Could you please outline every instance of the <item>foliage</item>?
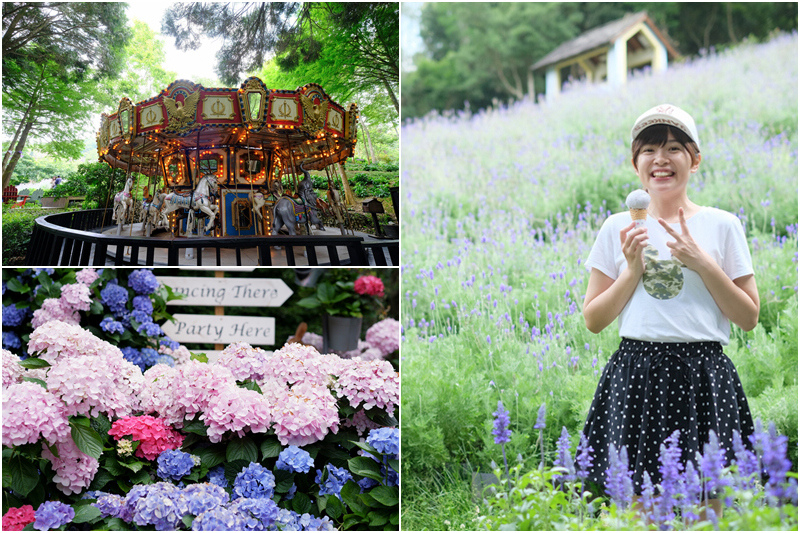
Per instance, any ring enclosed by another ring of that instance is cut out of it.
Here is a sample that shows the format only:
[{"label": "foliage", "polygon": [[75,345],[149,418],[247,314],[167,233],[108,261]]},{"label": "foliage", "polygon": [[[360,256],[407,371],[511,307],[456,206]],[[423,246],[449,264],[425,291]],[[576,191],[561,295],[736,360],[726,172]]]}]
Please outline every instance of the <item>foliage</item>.
[{"label": "foliage", "polygon": [[384,289],[383,282],[375,276],[362,276],[352,281],[335,280],[318,282],[316,288],[310,295],[305,297],[297,303],[302,307],[332,316],[361,317],[370,307],[379,309],[381,305],[379,298],[384,297]]},{"label": "foliage", "polygon": [[[602,367],[620,343],[614,324],[596,336],[587,331],[580,310],[588,277],[583,263],[605,217],[624,208],[624,197],[637,182],[630,166],[629,131],[638,111],[667,100],[693,112],[699,125],[704,161],[690,183],[689,197],[697,204],[715,206],[736,213],[746,227],[762,304],[758,328],[746,333],[735,330],[725,351],[739,371],[754,416],[771,421],[789,438],[790,458],[797,469],[797,121],[796,36],[781,36],[765,44],[750,44],[675,67],[657,79],[634,77],[623,92],[582,84],[563,94],[556,105],[537,105],[529,101],[482,113],[453,113],[410,122],[402,130],[403,250],[403,428],[404,505],[421,522],[409,524],[411,529],[442,529],[442,516],[461,524],[461,512],[450,514],[427,497],[438,489],[431,472],[437,464],[466,465],[484,473],[499,452],[488,436],[498,399],[511,413],[513,436],[506,445],[509,459],[522,453],[525,472],[540,464],[528,455],[539,439],[533,429],[539,405],[547,401],[549,421],[542,438],[545,450],[553,450],[561,426],[574,435],[582,428]],[[772,102],[752,98],[752,89],[721,82],[746,72]],[[422,523],[423,508],[437,517]]]},{"label": "foliage", "polygon": [[2,217],[2,247],[3,264],[21,264],[27,254],[35,219],[46,214],[51,214],[55,211],[41,209],[38,205],[29,207],[27,203],[25,207],[21,208],[10,209],[4,206]]},{"label": "foliage", "polygon": [[[23,153],[14,169],[14,173],[10,181],[10,185],[18,185],[29,182],[35,183],[50,179],[58,175],[64,176],[71,170],[72,166],[51,156],[33,157],[27,153]],[[11,145],[8,143],[3,143],[4,151]]]},{"label": "foliage", "polygon": [[748,3],[710,4],[702,3],[652,3],[630,2],[574,3],[484,3],[470,4],[448,3],[426,3],[421,12],[420,33],[425,49],[414,58],[415,70],[403,74],[403,117],[421,117],[431,111],[483,109],[509,99],[520,100],[525,96],[531,99],[544,91],[544,75],[539,71],[529,79],[529,67],[562,43],[590,29],[620,18],[629,13],[645,10],[654,22],[669,37],[681,55],[690,57],[709,50],[741,43],[746,39],[766,40],[777,30],[790,31],[797,29],[797,10],[793,3],[754,4]]}]

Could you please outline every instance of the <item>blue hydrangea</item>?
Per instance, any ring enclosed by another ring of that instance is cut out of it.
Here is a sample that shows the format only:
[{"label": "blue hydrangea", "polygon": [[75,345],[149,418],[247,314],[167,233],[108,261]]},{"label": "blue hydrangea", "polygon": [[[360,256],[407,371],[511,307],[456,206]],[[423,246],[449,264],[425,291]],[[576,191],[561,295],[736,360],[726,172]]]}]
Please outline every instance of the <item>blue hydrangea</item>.
[{"label": "blue hydrangea", "polygon": [[128,292],[125,288],[121,287],[112,279],[100,292],[101,300],[113,313],[123,313],[125,312],[128,299]]},{"label": "blue hydrangea", "polygon": [[33,526],[35,529],[44,531],[53,529],[57,529],[66,524],[72,521],[75,515],[74,509],[69,505],[65,503],[57,501],[46,501],[39,506],[35,513],[35,521]]},{"label": "blue hydrangea", "polygon": [[365,477],[357,482],[360,488],[362,493],[374,487],[379,485],[379,482],[374,479]]},{"label": "blue hydrangea", "polygon": [[195,461],[191,454],[178,450],[166,450],[158,455],[157,462],[158,466],[157,471],[157,475],[163,479],[171,479],[178,481],[185,476],[189,474],[195,465]]},{"label": "blue hydrangea", "polygon": [[166,336],[165,336],[160,339],[160,344],[166,346],[172,350],[176,350],[177,349],[181,346],[179,342],[173,340]]},{"label": "blue hydrangea", "polygon": [[137,309],[135,309],[130,313],[129,318],[135,321],[141,325],[142,324],[152,323],[153,322],[151,314],[145,312]]},{"label": "blue hydrangea", "polygon": [[270,499],[261,498],[257,499],[251,498],[240,498],[231,503],[227,508],[234,512],[242,521],[242,530],[247,531],[262,531],[274,529],[273,527],[278,517],[279,509],[276,503]]},{"label": "blue hydrangea", "polygon": [[298,525],[300,526],[298,530],[313,531],[333,531],[336,529],[329,517],[318,518],[305,512],[304,514],[299,517],[297,521]]},{"label": "blue hydrangea", "polygon": [[138,295],[148,295],[154,293],[158,288],[159,284],[154,274],[150,270],[144,269],[132,271],[128,278],[128,284]]},{"label": "blue hydrangea", "polygon": [[29,308],[26,307],[22,308],[17,308],[15,304],[11,304],[7,306],[3,306],[2,317],[2,322],[5,327],[16,327],[25,323],[28,315]]},{"label": "blue hydrangea", "polygon": [[275,466],[278,469],[294,472],[308,473],[314,465],[313,460],[308,452],[296,446],[292,445],[281,451]]},{"label": "blue hydrangea", "polygon": [[100,323],[100,328],[104,331],[111,333],[118,333],[122,334],[125,330],[125,326],[121,322],[117,321],[110,317],[105,317]]},{"label": "blue hydrangea", "polygon": [[196,516],[207,510],[218,506],[227,504],[230,498],[227,492],[220,486],[210,483],[198,483],[190,485],[183,489],[183,493],[186,499],[188,512],[190,514]]},{"label": "blue hydrangea", "polygon": [[163,333],[159,325],[151,322],[149,323],[142,323],[136,331],[150,337],[154,337],[162,335]]},{"label": "blue hydrangea", "polygon": [[40,273],[44,272],[51,276],[55,273],[55,269],[51,268],[34,268],[33,271],[34,276],[38,276]]},{"label": "blue hydrangea", "polygon": [[207,476],[208,482],[223,488],[225,488],[228,486],[228,482],[225,476],[225,470],[223,465],[219,465],[207,471],[209,472]]},{"label": "blue hydrangea", "polygon": [[236,497],[253,498],[272,498],[275,486],[275,477],[271,472],[261,465],[257,463],[251,462],[249,466],[243,469],[236,477],[234,481],[233,494]]},{"label": "blue hydrangea", "polygon": [[[317,470],[315,481],[320,487],[319,496],[334,494],[341,500],[340,492],[342,488],[348,480],[353,480],[352,476],[349,471],[344,468],[336,467],[330,464],[326,464],[323,470]],[[327,471],[327,476],[323,475]]]},{"label": "blue hydrangea", "polygon": [[4,295],[6,291],[7,285],[5,281],[3,281],[2,284],[2,295]]},{"label": "blue hydrangea", "polygon": [[143,373],[147,367],[146,362],[141,353],[136,348],[130,347],[122,347],[121,350],[123,354],[124,359],[139,367]]},{"label": "blue hydrangea", "polygon": [[123,505],[124,499],[120,496],[115,494],[105,493],[97,497],[97,501],[91,505],[99,509],[102,517],[118,517],[120,511]]},{"label": "blue hydrangea", "polygon": [[139,311],[148,315],[152,315],[154,310],[152,302],[148,296],[138,295],[133,298],[132,302],[134,310]]},{"label": "blue hydrangea", "polygon": [[138,526],[153,525],[158,530],[175,530],[181,522],[182,518],[187,512],[187,502],[181,489],[170,483],[159,482],[147,486],[146,492],[141,493],[133,508],[132,522]]},{"label": "blue hydrangea", "polygon": [[293,499],[297,491],[297,487],[295,483],[294,482],[285,496],[284,498],[288,501]]},{"label": "blue hydrangea", "polygon": [[9,331],[3,331],[2,343],[3,347],[7,349],[17,349],[21,347],[22,343],[20,338],[15,332]]},{"label": "blue hydrangea", "polygon": [[399,430],[396,428],[386,428],[372,429],[369,433],[367,439],[367,443],[384,455],[392,455],[397,456],[399,453]]},{"label": "blue hydrangea", "polygon": [[198,515],[194,520],[192,524],[192,530],[197,531],[242,531],[243,520],[234,512],[222,506],[217,506]]}]

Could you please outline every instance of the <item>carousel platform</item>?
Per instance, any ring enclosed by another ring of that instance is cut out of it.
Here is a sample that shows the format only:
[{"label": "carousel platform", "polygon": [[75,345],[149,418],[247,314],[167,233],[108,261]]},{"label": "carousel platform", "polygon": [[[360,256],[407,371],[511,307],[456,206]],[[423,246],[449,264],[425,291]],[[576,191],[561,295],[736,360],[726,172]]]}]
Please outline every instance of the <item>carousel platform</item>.
[{"label": "carousel platform", "polygon": [[[259,249],[255,247],[236,249],[213,249],[205,248],[201,250],[202,255],[201,262],[205,265],[215,265],[217,260],[217,253],[220,253],[220,264],[226,265],[259,266]],[[271,266],[292,266],[287,259],[286,251],[279,247],[270,247]],[[170,231],[155,230],[149,239],[160,240],[184,240],[188,243],[200,237],[174,236]],[[141,222],[123,226],[120,237],[143,237],[143,230]],[[323,230],[312,229],[312,236],[331,237],[332,241],[342,236],[341,229],[327,227]],[[371,252],[368,259],[371,266],[388,265],[394,266],[388,253],[379,248],[375,248],[373,253],[384,253],[384,261],[376,261]],[[153,266],[165,266],[169,264],[166,249],[155,248]],[[294,265],[308,264],[308,257],[302,246],[293,249]],[[181,266],[193,266],[197,264],[196,250],[192,250],[190,255],[180,254],[178,258]],[[363,232],[355,231],[346,235],[363,238],[365,244],[372,243],[379,243],[384,240]],[[316,262],[321,265],[332,263],[328,251],[320,246],[316,252]],[[346,262],[350,259],[347,246],[336,246],[339,260]],[[108,236],[117,236],[117,226],[108,226],[100,230],[100,234]],[[117,262],[115,247],[110,247],[107,253],[109,265]],[[126,247],[125,254],[130,256],[130,247]],[[144,265],[145,261],[142,257],[137,263]],[[130,262],[130,257],[123,257],[125,263]],[[237,252],[240,256],[237,262]]]}]

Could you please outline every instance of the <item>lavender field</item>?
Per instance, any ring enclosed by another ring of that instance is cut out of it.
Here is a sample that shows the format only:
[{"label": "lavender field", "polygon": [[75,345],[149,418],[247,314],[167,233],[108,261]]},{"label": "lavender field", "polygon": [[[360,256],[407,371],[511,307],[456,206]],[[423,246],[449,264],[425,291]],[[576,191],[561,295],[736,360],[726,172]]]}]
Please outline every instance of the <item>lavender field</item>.
[{"label": "lavender field", "polygon": [[[629,129],[640,112],[663,102],[688,110],[697,120],[704,160],[689,186],[693,202],[735,212],[744,224],[751,246],[762,305],[758,327],[750,333],[735,331],[725,351],[739,370],[754,416],[787,437],[791,470],[797,472],[797,147],[797,34],[777,36],[766,44],[747,44],[672,66],[666,74],[637,76],[624,88],[576,85],[550,103],[523,102],[487,111],[430,116],[404,125],[402,132],[402,377],[402,529],[410,530],[495,528],[507,522],[485,519],[498,512],[495,504],[471,496],[472,475],[503,464],[503,451],[520,478],[538,472],[543,450],[547,465],[556,457],[556,442],[565,427],[575,448],[602,367],[619,344],[616,323],[596,336],[586,329],[580,312],[588,274],[583,264],[604,217],[624,209],[624,198],[639,183],[630,164]],[[511,435],[502,452],[491,434],[499,400],[509,411]],[[755,498],[742,508],[765,509],[765,500]],[[777,514],[755,525],[781,527]],[[543,430],[533,428],[544,404],[546,416]],[[731,528],[753,527],[754,522],[727,523]]]}]

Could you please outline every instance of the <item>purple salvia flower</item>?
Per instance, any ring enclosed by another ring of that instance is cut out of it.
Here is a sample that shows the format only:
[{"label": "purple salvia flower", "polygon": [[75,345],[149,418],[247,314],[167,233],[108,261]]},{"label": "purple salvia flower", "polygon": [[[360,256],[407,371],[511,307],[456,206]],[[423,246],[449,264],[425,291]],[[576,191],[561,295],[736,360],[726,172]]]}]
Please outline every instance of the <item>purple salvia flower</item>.
[{"label": "purple salvia flower", "polygon": [[755,488],[759,472],[758,459],[754,453],[747,449],[744,445],[739,432],[736,430],[733,431],[733,448],[738,471],[736,479],[736,485],[741,490],[747,490]]},{"label": "purple salvia flower", "polygon": [[510,423],[509,412],[503,406],[502,401],[498,401],[497,411],[493,413],[494,418],[494,427],[492,434],[495,438],[494,440],[496,444],[503,444],[510,441],[511,432],[508,428]]},{"label": "purple salvia flower", "polygon": [[576,477],[574,462],[570,450],[570,442],[567,428],[562,426],[562,430],[561,435],[557,442],[557,455],[553,464],[556,466],[565,468],[567,472],[565,476],[558,475],[556,479],[563,477],[565,480],[570,482],[575,481]]},{"label": "purple salvia flower", "polygon": [[786,458],[787,444],[787,437],[777,434],[774,423],[770,423],[768,433],[761,432],[760,420],[756,428],[756,433],[750,437],[759,456],[764,473],[769,477],[765,487],[768,495],[775,498],[792,497],[791,493],[785,493],[786,474],[791,466],[791,462]]},{"label": "purple salvia flower", "polygon": [[580,437],[580,441],[576,450],[576,459],[577,469],[576,474],[578,478],[585,480],[588,476],[593,463],[592,455],[593,449],[588,443],[586,436],[582,433]]},{"label": "purple salvia flower", "polygon": [[532,429],[544,429],[546,425],[545,418],[546,420],[546,403],[543,403],[538,410],[537,419]]},{"label": "purple salvia flower", "polygon": [[646,470],[643,475],[642,492],[640,500],[644,519],[647,520],[657,521],[655,514],[655,508],[659,498],[654,495],[655,489],[650,476]]},{"label": "purple salvia flower", "polygon": [[719,447],[718,439],[715,432],[712,429],[709,433],[709,442],[703,446],[703,454],[699,455],[698,459],[701,475],[705,479],[707,494],[711,493],[716,489],[724,487],[727,483],[723,476],[723,471],[725,464],[725,450]]},{"label": "purple salvia flower", "polygon": [[701,481],[693,462],[689,460],[686,465],[685,472],[683,479],[680,504],[682,511],[682,516],[690,521],[694,521],[699,520],[699,516],[693,512],[696,506],[700,504],[703,490]]},{"label": "purple salvia flower", "polygon": [[626,448],[623,446],[618,452],[613,443],[610,443],[609,456],[609,466],[606,472],[606,490],[614,503],[621,509],[626,509],[631,503],[633,494],[632,473],[628,468],[628,456]]},{"label": "purple salvia flower", "polygon": [[680,434],[680,430],[675,430],[662,444],[660,448],[660,463],[659,471],[661,475],[661,491],[657,513],[659,522],[666,523],[672,521],[675,517],[673,509],[674,503],[673,499],[678,492],[681,479],[681,472],[684,467],[680,464],[681,450],[678,443]]}]

